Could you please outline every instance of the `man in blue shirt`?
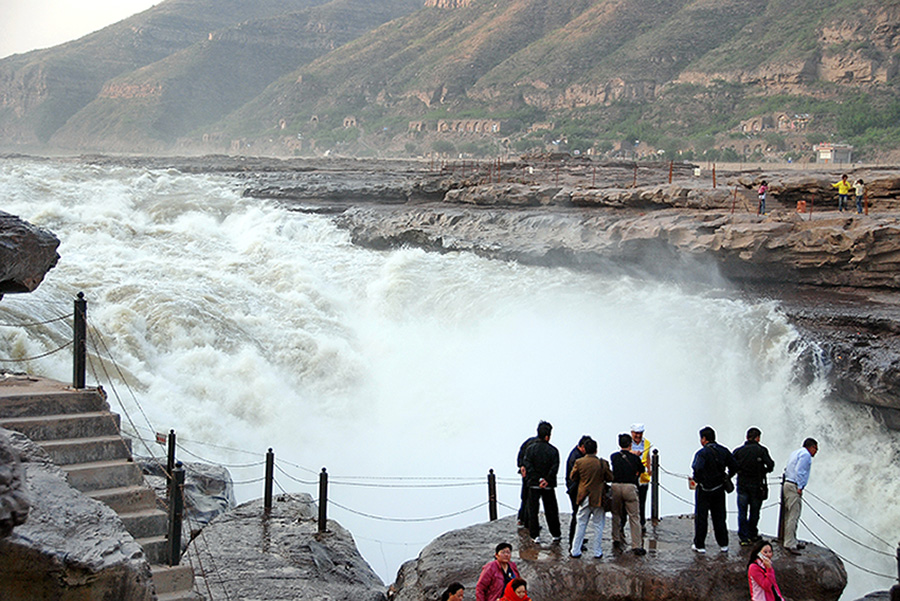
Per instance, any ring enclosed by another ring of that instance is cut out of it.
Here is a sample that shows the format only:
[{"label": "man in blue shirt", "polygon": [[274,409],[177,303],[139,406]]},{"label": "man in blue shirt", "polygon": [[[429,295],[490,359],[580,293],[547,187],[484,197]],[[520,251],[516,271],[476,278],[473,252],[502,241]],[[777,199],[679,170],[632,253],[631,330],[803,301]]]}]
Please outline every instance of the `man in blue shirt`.
[{"label": "man in blue shirt", "polygon": [[793,452],[789,459],[785,468],[783,489],[784,507],[785,515],[783,545],[788,551],[797,555],[806,545],[796,539],[796,535],[802,504],[802,493],[809,480],[812,458],[817,454],[818,444],[814,438],[807,438],[800,449]]}]

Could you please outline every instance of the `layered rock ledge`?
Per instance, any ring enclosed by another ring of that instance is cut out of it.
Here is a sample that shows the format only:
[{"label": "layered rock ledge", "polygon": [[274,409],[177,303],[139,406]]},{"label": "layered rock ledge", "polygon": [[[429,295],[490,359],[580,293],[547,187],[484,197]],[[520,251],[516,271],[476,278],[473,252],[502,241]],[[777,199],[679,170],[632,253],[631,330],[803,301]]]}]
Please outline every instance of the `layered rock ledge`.
[{"label": "layered rock ledge", "polygon": [[[627,599],[697,601],[744,601],[748,598],[747,567],[749,548],[737,547],[725,554],[711,548],[705,556],[692,553],[689,545],[693,532],[693,516],[672,516],[663,518],[656,527],[648,526],[647,555],[642,557],[612,551],[608,525],[604,532],[603,559],[594,559],[584,555],[578,559],[569,558],[563,546],[535,546],[525,532],[518,534],[514,515],[499,520],[445,533],[424,548],[418,558],[402,565],[394,585],[393,601],[416,601],[439,598],[441,592],[451,583],[460,581],[467,589],[466,595],[473,595],[481,567],[491,559],[495,545],[504,540],[514,546],[513,560],[528,583],[529,596],[538,599],[565,599],[569,601],[621,601]],[[846,573],[840,559],[828,549],[810,546],[798,557],[787,554],[776,544],[774,562],[781,591],[793,601],[833,601],[839,598],[846,584]]]},{"label": "layered rock ledge", "polygon": [[35,599],[58,599],[62,601],[74,601],[84,599],[115,599],[119,601],[149,601],[153,599],[150,567],[139,544],[132,538],[115,512],[104,504],[88,497],[70,486],[63,471],[51,462],[45,451],[20,434],[0,429],[0,445],[11,460],[0,464],[0,471],[17,469],[14,455],[18,456],[25,474],[24,490],[31,504],[27,520],[17,525],[9,536],[0,538],[0,599],[7,601],[31,601]]}]

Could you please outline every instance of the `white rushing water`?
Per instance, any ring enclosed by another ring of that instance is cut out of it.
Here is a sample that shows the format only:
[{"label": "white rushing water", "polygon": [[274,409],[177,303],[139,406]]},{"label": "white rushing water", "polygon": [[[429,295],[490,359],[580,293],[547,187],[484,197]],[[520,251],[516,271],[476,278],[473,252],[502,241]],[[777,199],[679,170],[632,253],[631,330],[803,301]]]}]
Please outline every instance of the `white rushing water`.
[{"label": "white rushing water", "polygon": [[[353,533],[364,556],[386,582],[392,582],[399,566],[440,533],[487,519],[485,474],[492,467],[500,479],[501,516],[519,504],[514,455],[540,419],[550,420],[563,460],[582,433],[594,435],[604,455],[615,451],[615,436],[635,421],[644,422],[665,468],[661,509],[663,515],[692,512],[685,480],[702,425],[715,426],[723,445],[738,447],[750,425],[760,427],[780,473],[789,454],[807,435],[819,439],[809,492],[800,537],[823,542],[864,570],[847,565],[850,581],[844,600],[890,586],[894,577],[900,483],[895,466],[899,436],[883,429],[864,408],[824,401],[825,385],[799,386],[792,377],[801,344],[775,303],[734,301],[725,291],[489,261],[465,254],[432,254],[410,248],[379,253],[355,247],[328,217],[293,213],[275,204],[241,197],[241,188],[227,177],[8,159],[0,161],[0,209],[47,228],[60,237],[60,261],[34,294],[6,296],[0,303],[0,325],[43,320],[70,312],[75,294],[84,290],[95,345],[106,345],[116,364],[90,359],[95,370],[112,372],[110,403],[117,412],[119,396],[142,438],[175,428],[186,450],[205,460],[232,466],[239,502],[262,496],[263,453],[275,449],[278,487],[317,495],[316,474],[325,465],[332,480],[329,514]],[[59,322],[36,328],[0,327],[0,358],[35,357],[70,340],[69,324]],[[72,375],[69,351],[5,367],[69,381]],[[760,529],[773,534],[778,509],[765,509]],[[462,512],[452,517],[426,521],[392,521],[442,516]],[[457,478],[461,480],[404,480],[400,477]],[[865,544],[850,542],[838,530]]]}]

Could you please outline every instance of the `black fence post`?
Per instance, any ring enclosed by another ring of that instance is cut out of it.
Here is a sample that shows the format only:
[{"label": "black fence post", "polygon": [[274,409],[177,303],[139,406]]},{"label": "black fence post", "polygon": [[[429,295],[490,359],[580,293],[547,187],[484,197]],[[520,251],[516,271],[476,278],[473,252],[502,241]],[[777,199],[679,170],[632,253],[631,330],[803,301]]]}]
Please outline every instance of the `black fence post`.
[{"label": "black fence post", "polygon": [[319,485],[319,504],[318,508],[319,512],[318,521],[318,532],[323,533],[327,531],[327,497],[328,475],[325,467],[323,467],[320,474]]},{"label": "black fence post", "polygon": [[176,442],[176,435],[174,429],[171,429],[167,437],[167,466],[166,470],[167,486],[167,498],[171,498],[173,483],[173,471],[175,466]]},{"label": "black fence post", "polygon": [[496,477],[493,469],[490,469],[487,479],[488,481],[489,521],[495,521],[498,519],[497,502]]},{"label": "black fence post", "polygon": [[86,302],[83,292],[78,292],[74,305],[73,334],[73,387],[76,389],[85,389],[86,352]]},{"label": "black fence post", "polygon": [[267,515],[271,512],[272,505],[274,470],[274,453],[272,448],[269,448],[266,457],[266,462],[264,488],[264,510]]},{"label": "black fence post", "polygon": [[654,525],[659,522],[659,458],[658,449],[653,449],[651,457],[651,520]]},{"label": "black fence post", "polygon": [[183,491],[185,477],[185,473],[181,462],[177,462],[173,471],[173,480],[172,493],[169,499],[169,529],[168,533],[169,549],[169,566],[175,566],[179,565],[181,556],[181,537],[184,506]]},{"label": "black fence post", "polygon": [[900,543],[898,543],[898,547],[896,552],[897,560],[898,579],[898,583],[893,585],[890,590],[890,601],[900,601]]},{"label": "black fence post", "polygon": [[783,542],[784,540],[785,503],[783,491],[785,478],[782,474],[781,484],[779,488],[780,499],[779,506],[779,516],[778,521],[777,536],[776,540]]}]

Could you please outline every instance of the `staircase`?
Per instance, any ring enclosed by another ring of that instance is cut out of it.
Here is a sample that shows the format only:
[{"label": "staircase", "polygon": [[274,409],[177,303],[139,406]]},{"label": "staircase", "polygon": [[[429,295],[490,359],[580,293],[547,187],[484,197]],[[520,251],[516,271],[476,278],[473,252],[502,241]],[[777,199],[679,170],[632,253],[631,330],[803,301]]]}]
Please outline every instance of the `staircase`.
[{"label": "staircase", "polygon": [[145,482],[140,468],[133,463],[130,442],[121,436],[119,415],[110,412],[103,390],[93,388],[76,390],[62,383],[32,376],[7,376],[0,379],[0,427],[20,432],[42,447],[66,473],[70,485],[89,496],[108,505],[119,514],[127,530],[142,547],[151,566],[155,588],[159,601],[195,601],[201,598],[193,590],[193,574],[189,565],[167,566],[167,515],[157,507],[155,493]]}]

